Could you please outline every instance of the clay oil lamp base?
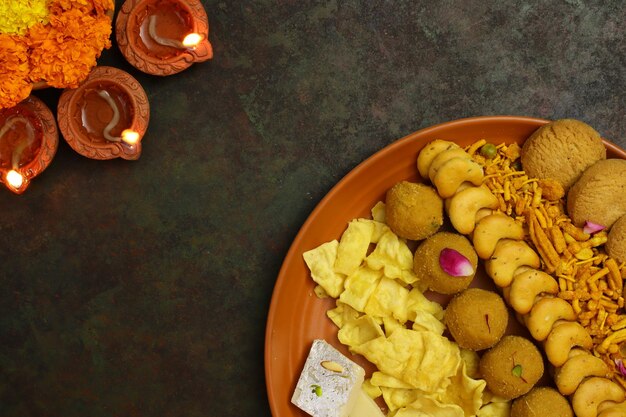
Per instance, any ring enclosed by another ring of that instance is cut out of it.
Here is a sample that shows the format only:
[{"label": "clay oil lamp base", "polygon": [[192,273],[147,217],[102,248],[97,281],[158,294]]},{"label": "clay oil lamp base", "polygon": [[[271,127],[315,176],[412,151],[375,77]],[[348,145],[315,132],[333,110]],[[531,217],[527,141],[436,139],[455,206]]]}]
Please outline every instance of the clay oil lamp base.
[{"label": "clay oil lamp base", "polygon": [[139,159],[141,152],[141,140],[147,129],[149,120],[149,105],[147,95],[136,79],[126,72],[112,67],[101,66],[95,68],[78,88],[65,90],[59,100],[57,118],[62,135],[71,147],[80,154],[89,158],[103,160],[117,158],[132,160]]},{"label": "clay oil lamp base", "polygon": [[141,71],[153,75],[165,76],[175,74],[188,68],[194,63],[201,62],[211,59],[213,55],[212,47],[208,39],[208,18],[200,0],[127,0],[121,8],[116,21],[116,37],[120,50],[129,63]]},{"label": "clay oil lamp base", "polygon": [[40,100],[33,95],[11,108],[0,110],[0,181],[11,191],[17,194],[23,193],[29,185],[31,180],[43,171],[51,162],[56,152],[58,145],[58,131],[54,116],[47,106]]}]

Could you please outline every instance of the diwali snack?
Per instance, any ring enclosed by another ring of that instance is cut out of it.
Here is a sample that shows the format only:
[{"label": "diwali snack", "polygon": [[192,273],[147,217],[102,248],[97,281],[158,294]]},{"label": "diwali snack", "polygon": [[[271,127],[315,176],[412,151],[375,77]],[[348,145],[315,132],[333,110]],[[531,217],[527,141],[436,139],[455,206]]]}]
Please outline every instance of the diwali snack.
[{"label": "diwali snack", "polygon": [[626,200],[623,195],[626,190],[626,160],[616,159],[605,159],[597,162],[586,170],[567,193],[567,211],[574,225],[581,227],[589,221],[609,229],[617,219],[626,213]]},{"label": "diwali snack", "polygon": [[626,215],[622,215],[613,225],[607,236],[607,241],[605,245],[605,248],[609,256],[616,259],[619,262],[626,262]]},{"label": "diwali snack", "polygon": [[[606,417],[617,415],[626,408],[621,371],[626,375],[619,348],[626,339],[626,316],[618,312],[624,305],[622,294],[625,267],[601,251],[608,236],[603,226],[586,220],[585,227],[576,227],[564,212],[564,186],[550,178],[536,179],[519,170],[520,147],[516,145],[493,145],[481,140],[465,150],[450,142],[436,141],[425,147],[416,164],[421,175],[432,182],[454,226],[471,236],[477,256],[485,260],[485,269],[535,340],[542,343],[547,358],[554,371],[554,380],[562,395],[569,395],[577,417]],[[339,295],[336,307],[327,314],[339,328],[338,338],[353,353],[361,354],[379,369],[362,386],[371,398],[382,396],[392,416],[480,416],[507,415],[509,404],[490,400],[493,396],[485,391],[484,382],[470,378],[458,346],[442,336],[444,328],[442,307],[426,299],[422,293],[426,286],[417,271],[418,248],[413,256],[404,239],[389,227],[389,207],[378,205],[374,217],[367,226],[360,226],[345,235],[345,253],[321,251],[311,267],[330,276],[317,279],[316,295],[326,296],[326,286]],[[521,338],[534,349],[520,351],[521,341],[506,342],[510,336],[505,336],[482,357],[479,367],[491,391],[499,397],[514,398],[530,390],[543,373],[544,365],[540,353],[531,341]],[[452,277],[469,266],[474,273],[476,267],[459,251],[445,244],[438,256],[427,256]],[[472,158],[480,168],[479,172],[468,161]],[[509,367],[508,373],[498,368],[499,363]]]},{"label": "diwali snack", "polygon": [[424,179],[429,179],[429,172],[433,161],[438,155],[444,151],[455,149],[461,149],[458,145],[450,141],[438,140],[434,140],[422,149],[419,154],[417,160],[417,166],[420,176]]},{"label": "diwali snack", "polygon": [[473,231],[477,220],[478,212],[483,209],[496,209],[498,206],[498,200],[485,185],[478,187],[468,187],[458,192],[445,202],[446,210],[453,226],[460,234],[468,234]]},{"label": "diwali snack", "polygon": [[567,399],[556,390],[549,387],[534,387],[530,392],[514,400],[512,404],[510,417],[541,417],[545,416],[556,417],[573,417],[573,411]]},{"label": "diwali snack", "polygon": [[521,154],[522,167],[530,177],[541,179],[550,179],[555,180],[562,185],[565,190],[570,188],[587,168],[598,161],[606,158],[606,150],[598,132],[582,121],[571,119],[560,119],[547,124],[536,130],[524,143]]},{"label": "diwali snack", "polygon": [[539,299],[533,305],[529,314],[523,316],[523,320],[532,337],[536,340],[541,341],[545,340],[553,329],[558,321],[572,321],[576,319],[576,315],[571,305],[566,301],[560,298],[547,296]]},{"label": "diwali snack", "polygon": [[528,314],[531,310],[536,301],[537,297],[548,295],[556,295],[559,290],[558,282],[550,275],[542,271],[533,268],[529,268],[524,271],[514,275],[511,285],[503,289],[503,295],[512,308],[518,313],[524,315]]},{"label": "diwali snack", "polygon": [[494,292],[476,288],[469,288],[454,297],[449,303],[445,312],[444,320],[453,338],[461,347],[476,351],[486,349],[496,344],[503,337],[508,323],[508,310],[502,298]]},{"label": "diwali snack", "polygon": [[325,243],[303,254],[306,263],[317,286],[314,291],[321,298],[334,294],[336,308],[328,310],[327,315],[339,328],[337,338],[354,354],[360,354],[378,369],[362,385],[362,389],[372,398],[382,397],[391,413],[410,416],[422,409],[434,415],[466,417],[476,414],[483,404],[481,397],[486,382],[468,377],[466,361],[462,359],[459,346],[442,335],[445,329],[442,306],[426,298],[422,292],[425,288],[413,271],[413,254],[404,240],[400,238],[384,223],[388,210],[380,202],[372,210],[372,215],[378,220],[356,219],[350,222],[340,239]]},{"label": "diwali snack", "polygon": [[389,337],[381,336],[362,344],[349,346],[352,351],[362,355],[377,366],[380,371],[399,380],[406,382],[411,388],[416,388],[425,392],[435,392],[446,389],[452,382],[448,379],[455,375],[460,364],[460,355],[458,347],[444,337],[427,331],[418,331],[402,328],[394,331]]},{"label": "diwali snack", "polygon": [[292,397],[291,402],[298,407],[312,416],[319,417],[348,417],[351,412],[358,397],[365,373],[362,367],[350,360],[329,344],[323,340],[314,340],[308,356]]},{"label": "diwali snack", "polygon": [[577,321],[557,321],[553,326],[544,343],[544,348],[548,361],[557,368],[563,366],[569,359],[569,354],[572,349],[576,347],[580,347],[590,351],[593,347],[593,343],[590,335]]},{"label": "diwali snack", "polygon": [[[511,239],[518,240],[537,252],[541,261],[538,269],[524,264],[514,269],[512,278],[495,281],[502,285],[511,284],[501,290],[514,308],[525,310],[518,316],[529,329],[534,339],[546,341],[551,365],[569,368],[568,364],[576,355],[598,356],[614,369],[609,378],[595,376],[599,371],[597,367],[591,368],[577,381],[575,377],[569,380],[575,398],[580,390],[586,400],[604,402],[608,395],[598,392],[590,399],[591,387],[581,390],[584,383],[592,378],[598,378],[619,387],[615,380],[624,387],[626,383],[621,375],[626,375],[619,351],[619,343],[626,340],[626,315],[622,321],[615,312],[625,304],[622,295],[624,267],[597,250],[607,239],[601,225],[586,222],[584,228],[577,228],[564,212],[560,189],[553,181],[532,179],[515,166],[520,153],[517,145],[497,145],[495,155],[481,150],[489,144],[482,140],[470,146],[466,151],[485,167],[485,184],[498,200],[497,209],[482,209],[477,212],[476,226],[472,233],[475,248],[480,258],[489,259],[499,246],[504,254],[517,252],[511,244],[506,250],[505,242]],[[517,277],[529,277],[528,273],[533,270],[556,275],[558,279],[558,297],[554,297],[554,284],[542,275],[533,278],[538,285],[529,292],[512,289]],[[515,233],[503,233],[500,229],[507,224],[504,213],[519,226],[508,223]],[[622,406],[606,401],[601,413],[610,413]],[[583,348],[589,346],[588,339],[581,332],[582,327],[592,338],[592,351]],[[573,338],[564,345],[559,339],[559,335]],[[543,196],[540,184],[547,185],[548,192]],[[457,192],[463,192],[469,186],[465,183]],[[488,237],[476,239],[477,231]],[[557,328],[565,323],[576,323],[563,328]],[[511,298],[521,294],[523,298],[517,301]],[[584,346],[580,350],[574,346]]]},{"label": "diwali snack", "polygon": [[508,239],[521,240],[524,236],[524,232],[522,226],[509,216],[501,213],[495,213],[487,215],[477,222],[472,238],[475,249],[479,257],[483,259],[489,259],[493,254],[496,249],[496,245],[503,239]]},{"label": "diwali snack", "polygon": [[565,395],[569,395],[573,394],[584,379],[591,376],[595,376],[607,378],[611,375],[608,366],[598,357],[588,354],[586,350],[576,348],[571,350],[568,354],[569,358],[562,366],[555,369],[554,379],[559,392]]},{"label": "diwali snack", "polygon": [[390,188],[386,195],[386,222],[393,232],[403,238],[413,240],[422,240],[434,234],[443,224],[443,201],[432,187],[419,183],[413,183],[405,181],[401,181]]},{"label": "diwali snack", "polygon": [[337,255],[338,241],[334,240],[321,245],[314,250],[306,252],[302,255],[310,270],[312,279],[324,289],[325,293],[336,298],[343,291],[345,276],[335,272],[333,267]]},{"label": "diwali snack", "polygon": [[540,267],[540,259],[536,252],[529,247],[523,240],[507,239],[498,240],[494,247],[494,251],[485,262],[485,268],[488,274],[494,281],[498,287],[505,288],[512,284],[514,275],[518,272],[519,268],[526,266],[535,269]]},{"label": "diwali snack", "polygon": [[599,406],[606,402],[619,403],[623,402],[626,398],[624,391],[620,386],[608,379],[597,377],[591,377],[586,379],[581,383],[572,397],[572,406],[577,417],[596,417],[598,414]]},{"label": "diwali snack", "polygon": [[624,417],[626,414],[626,403],[623,402],[618,404],[612,402],[609,402],[598,405],[598,417]]},{"label": "diwali snack", "polygon": [[429,177],[432,183],[437,189],[438,194],[443,198],[447,198],[452,196],[464,182],[469,182],[477,186],[482,183],[483,175],[482,167],[478,164],[462,149],[458,148],[454,148],[442,152],[433,159],[429,168]]},{"label": "diwali snack", "polygon": [[478,260],[476,253],[468,239],[459,234],[447,232],[438,232],[421,243],[415,251],[413,265],[413,270],[420,281],[431,290],[443,294],[455,294],[467,288],[475,276]]},{"label": "diwali snack", "polygon": [[516,398],[530,391],[543,375],[544,369],[543,359],[540,352],[534,344],[524,337],[508,335],[503,337],[499,342],[482,356],[479,365],[482,377],[486,380],[487,386],[491,392],[503,398],[510,399]]}]

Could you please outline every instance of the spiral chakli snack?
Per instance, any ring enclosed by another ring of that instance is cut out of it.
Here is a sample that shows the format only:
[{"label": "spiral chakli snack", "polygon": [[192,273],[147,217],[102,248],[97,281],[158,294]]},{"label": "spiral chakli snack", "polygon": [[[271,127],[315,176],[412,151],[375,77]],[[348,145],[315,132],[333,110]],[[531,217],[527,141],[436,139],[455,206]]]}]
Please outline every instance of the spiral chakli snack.
[{"label": "spiral chakli snack", "polygon": [[[611,379],[611,370],[605,361],[593,354],[594,341],[585,327],[578,321],[580,309],[558,296],[563,288],[551,274],[556,271],[561,260],[553,245],[544,245],[545,239],[534,210],[526,209],[539,206],[541,191],[535,193],[532,201],[523,202],[516,206],[504,204],[510,189],[504,189],[504,196],[494,194],[486,184],[484,170],[471,156],[485,141],[479,142],[464,150],[452,142],[437,140],[425,146],[418,156],[417,166],[421,176],[430,180],[441,197],[445,199],[445,207],[452,224],[458,232],[470,236],[479,257],[484,260],[486,272],[501,290],[508,303],[534,339],[542,344],[548,361],[555,367],[554,379],[559,392],[569,397],[577,417],[607,417],[622,414],[626,408],[626,395],[622,386]],[[525,239],[533,235],[533,248]],[[522,221],[514,218],[515,213],[526,222],[526,229]]]}]

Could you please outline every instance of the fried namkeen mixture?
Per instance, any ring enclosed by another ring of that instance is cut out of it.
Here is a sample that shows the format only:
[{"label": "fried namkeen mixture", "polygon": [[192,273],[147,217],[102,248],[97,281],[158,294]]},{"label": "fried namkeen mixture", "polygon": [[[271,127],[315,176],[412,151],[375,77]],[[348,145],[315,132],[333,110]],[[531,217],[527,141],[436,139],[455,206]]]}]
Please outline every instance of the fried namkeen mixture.
[{"label": "fried namkeen mixture", "polygon": [[519,161],[521,148],[516,144],[502,144],[495,146],[497,152],[479,152],[487,141],[481,139],[465,149],[485,170],[484,184],[498,197],[500,211],[513,217],[524,226],[527,241],[540,254],[543,270],[558,279],[559,287],[558,296],[571,304],[577,315],[577,321],[587,329],[593,340],[593,353],[605,361],[613,371],[613,379],[626,388],[626,375],[619,371],[624,369],[623,358],[626,354],[626,314],[624,307],[624,293],[623,281],[626,276],[626,265],[608,256],[604,248],[607,238],[607,231],[589,234],[572,223],[565,210],[564,190],[557,181],[532,179],[522,170]]}]

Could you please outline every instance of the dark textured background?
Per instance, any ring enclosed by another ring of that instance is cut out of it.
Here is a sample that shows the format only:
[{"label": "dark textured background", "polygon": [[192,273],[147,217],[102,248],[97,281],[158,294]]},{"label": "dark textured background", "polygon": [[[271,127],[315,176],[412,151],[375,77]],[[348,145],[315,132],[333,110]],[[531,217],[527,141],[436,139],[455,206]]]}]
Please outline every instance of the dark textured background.
[{"label": "dark textured background", "polygon": [[[142,83],[151,101],[151,119],[140,161],[95,161],[79,156],[62,140],[53,163],[21,197],[0,188],[0,416],[270,416],[264,383],[263,362],[264,328],[273,286],[283,257],[301,224],[323,195],[356,164],[391,142],[425,126],[467,116],[505,114],[550,118],[574,117],[588,122],[606,137],[626,147],[626,7],[623,1],[544,0],[398,1],[221,1],[205,0],[216,58],[168,78],[150,77],[127,65],[115,45],[104,53],[100,62],[126,69]],[[38,92],[54,109],[59,91]]]}]

